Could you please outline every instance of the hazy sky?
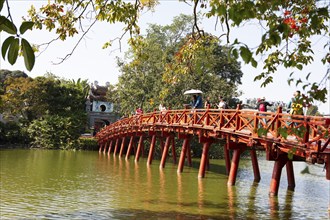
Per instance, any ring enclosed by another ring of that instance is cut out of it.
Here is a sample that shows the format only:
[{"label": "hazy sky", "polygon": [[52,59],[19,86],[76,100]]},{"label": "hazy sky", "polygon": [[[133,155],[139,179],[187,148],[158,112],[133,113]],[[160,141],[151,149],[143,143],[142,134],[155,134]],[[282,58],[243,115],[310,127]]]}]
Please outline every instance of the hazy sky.
[{"label": "hazy sky", "polygon": [[[122,26],[118,24],[114,25],[110,25],[106,23],[97,23],[92,29],[76,49],[71,57],[62,63],[57,65],[53,64],[59,62],[66,55],[71,52],[78,39],[77,37],[63,41],[58,41],[49,45],[45,51],[38,55],[33,71],[29,72],[24,67],[23,59],[19,57],[17,62],[13,67],[1,57],[0,64],[0,69],[19,70],[25,71],[29,76],[34,77],[44,75],[47,71],[67,79],[87,79],[91,82],[98,81],[102,86],[107,82],[115,85],[120,74],[116,66],[116,56],[123,57],[124,53],[127,49],[126,41],[127,37],[121,41],[121,52],[119,48],[118,40],[111,49],[102,49],[103,44],[107,41],[121,36],[122,32]],[[302,88],[297,88],[293,85],[288,87],[287,80],[290,73],[295,70],[281,68],[274,76],[274,82],[265,88],[260,88],[261,81],[253,82],[254,77],[262,71],[262,63],[259,64],[257,69],[247,65],[242,61],[242,70],[244,74],[242,79],[242,83],[239,87],[243,94],[240,99],[264,97],[268,100],[273,101],[281,101],[288,102],[295,90],[299,89],[303,92]],[[147,12],[141,15],[139,24],[143,33],[148,24],[155,23],[162,25],[171,24],[174,16],[178,16],[180,13],[187,14],[192,14],[192,8],[183,3],[176,1],[161,1],[160,5],[156,7],[155,12]],[[238,38],[252,47],[257,46],[264,31],[257,24],[246,24],[242,29],[232,30],[231,39]],[[33,1],[10,0],[11,12],[15,23],[19,23],[32,3],[38,8],[48,2],[43,0]],[[300,78],[304,80],[306,75],[310,72],[312,72],[310,80],[318,82],[323,78],[329,66],[324,65],[320,62],[315,62],[296,74],[296,78]],[[53,39],[55,35],[45,31],[35,31],[27,33],[22,36],[35,44],[46,43]],[[321,37],[316,37],[313,43],[315,55],[315,60],[319,60],[327,51],[322,47],[329,38]],[[215,20],[204,20],[202,26],[207,31],[219,36],[223,33],[222,28],[219,24],[215,30]],[[320,112],[330,114],[330,94],[328,94],[328,99],[327,103],[315,103],[319,108]],[[0,39],[1,44],[7,35],[1,32]],[[328,92],[330,87],[330,83],[328,80]]]}]

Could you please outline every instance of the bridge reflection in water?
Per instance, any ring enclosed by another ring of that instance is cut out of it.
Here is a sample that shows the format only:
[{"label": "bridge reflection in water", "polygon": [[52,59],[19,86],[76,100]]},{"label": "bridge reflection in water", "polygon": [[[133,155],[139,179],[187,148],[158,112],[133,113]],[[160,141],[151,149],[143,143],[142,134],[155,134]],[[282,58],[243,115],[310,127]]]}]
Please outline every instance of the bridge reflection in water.
[{"label": "bridge reflection in water", "polygon": [[[100,147],[99,151],[121,157],[126,152],[126,160],[134,152],[136,162],[145,153],[144,140],[149,139],[150,145],[148,154],[147,165],[151,165],[155,152],[156,138],[160,139],[161,159],[160,168],[164,168],[170,148],[172,152],[173,162],[177,161],[175,141],[175,137],[183,140],[179,158],[177,172],[182,173],[186,157],[190,167],[192,164],[191,160],[190,139],[195,135],[203,145],[202,154],[199,167],[198,177],[203,178],[209,165],[208,153],[211,146],[220,141],[225,141],[224,150],[227,175],[229,175],[227,185],[235,185],[240,156],[244,151],[249,150],[251,158],[255,182],[260,182],[260,173],[256,151],[261,150],[266,152],[266,160],[275,161],[270,186],[270,195],[277,196],[279,187],[282,169],[285,164],[288,182],[288,189],[294,190],[295,186],[293,167],[293,161],[304,161],[314,164],[324,164],[326,171],[326,179],[330,181],[330,149],[329,145],[330,139],[330,118],[311,116],[290,115],[282,112],[281,107],[275,112],[259,112],[252,110],[241,110],[238,105],[237,109],[226,109],[222,110],[212,109],[193,110],[188,109],[180,110],[169,110],[161,112],[156,111],[123,119],[105,127],[96,135]],[[232,159],[229,155],[232,150]]]}]

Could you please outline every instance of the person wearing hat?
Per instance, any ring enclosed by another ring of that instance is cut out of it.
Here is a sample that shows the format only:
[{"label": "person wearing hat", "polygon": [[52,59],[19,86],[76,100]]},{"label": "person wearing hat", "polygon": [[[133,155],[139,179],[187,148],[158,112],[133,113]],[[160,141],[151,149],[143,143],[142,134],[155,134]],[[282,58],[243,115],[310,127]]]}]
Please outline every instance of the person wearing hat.
[{"label": "person wearing hat", "polygon": [[[267,106],[272,106],[273,104],[266,101],[265,97],[261,97],[263,98],[260,98],[260,100],[257,104],[256,109],[261,112],[267,112]],[[265,114],[260,114],[260,116],[263,116],[263,121],[266,126],[267,121],[265,116],[267,115]]]},{"label": "person wearing hat", "polygon": [[263,112],[267,112],[267,106],[272,106],[273,104],[266,101],[265,98],[266,97],[262,97],[261,99],[260,97],[260,100],[257,104],[256,109],[259,111]]}]

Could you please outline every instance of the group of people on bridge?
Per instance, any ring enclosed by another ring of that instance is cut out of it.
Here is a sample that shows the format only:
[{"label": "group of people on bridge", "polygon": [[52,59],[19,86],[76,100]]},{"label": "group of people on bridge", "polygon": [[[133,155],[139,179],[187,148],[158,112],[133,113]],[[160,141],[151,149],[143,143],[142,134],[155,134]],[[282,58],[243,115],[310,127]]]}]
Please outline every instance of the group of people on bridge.
[{"label": "group of people on bridge", "polygon": [[227,109],[228,107],[228,105],[225,99],[221,96],[219,96],[219,103],[212,105],[211,101],[209,96],[207,97],[205,102],[203,106],[202,96],[199,94],[195,94],[194,93],[193,98],[192,102],[188,105],[193,109],[202,109],[204,106],[204,109],[208,109],[213,107],[215,106],[219,109]]},{"label": "group of people on bridge", "polygon": [[[208,109],[212,108],[221,109],[228,109],[229,107],[224,97],[223,96],[219,96],[219,101],[218,103],[214,103],[212,104],[209,96],[207,96],[205,102],[203,103],[202,95],[200,94],[193,94],[192,97],[192,101],[187,105],[185,105],[185,107],[189,107],[192,109]],[[293,115],[304,115],[303,107],[305,106],[303,102],[303,96],[302,98],[301,93],[299,90],[295,91],[293,96],[287,105],[287,113],[289,113]],[[261,97],[263,98],[258,98],[257,101],[255,109],[261,112],[267,112],[268,110],[268,106],[273,106],[273,102],[266,101],[265,97]],[[161,112],[165,112],[167,110],[163,103],[160,103],[159,107],[159,111]],[[135,115],[139,115],[143,114],[143,111],[141,107],[138,107],[135,112]]]}]

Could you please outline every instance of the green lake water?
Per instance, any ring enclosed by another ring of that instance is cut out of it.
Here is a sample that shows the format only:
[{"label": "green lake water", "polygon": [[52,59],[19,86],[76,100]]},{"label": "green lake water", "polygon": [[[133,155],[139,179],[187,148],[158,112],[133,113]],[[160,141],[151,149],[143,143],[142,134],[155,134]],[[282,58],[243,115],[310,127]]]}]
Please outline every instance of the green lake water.
[{"label": "green lake water", "polygon": [[[153,160],[152,165],[146,166],[146,159],[142,158],[135,164],[133,156],[128,160],[93,151],[65,151],[1,149],[0,154],[0,219],[300,219],[329,219],[330,181],[326,180],[324,168],[319,165],[309,165],[303,162],[295,162],[294,166],[296,185],[295,192],[288,191],[285,168],[283,169],[281,182],[278,197],[272,198],[268,196],[273,166],[273,162],[267,161],[263,157],[259,157],[259,164],[262,180],[258,183],[253,183],[253,173],[250,159],[240,160],[239,171],[235,186],[227,188],[227,180],[223,160],[211,160],[210,170],[206,172],[206,178],[198,179],[198,172],[199,160],[194,161],[193,167],[185,166],[182,174],[177,174],[177,166],[168,161],[164,169],[159,169],[159,160]],[[307,167],[310,173],[300,174]]]}]

